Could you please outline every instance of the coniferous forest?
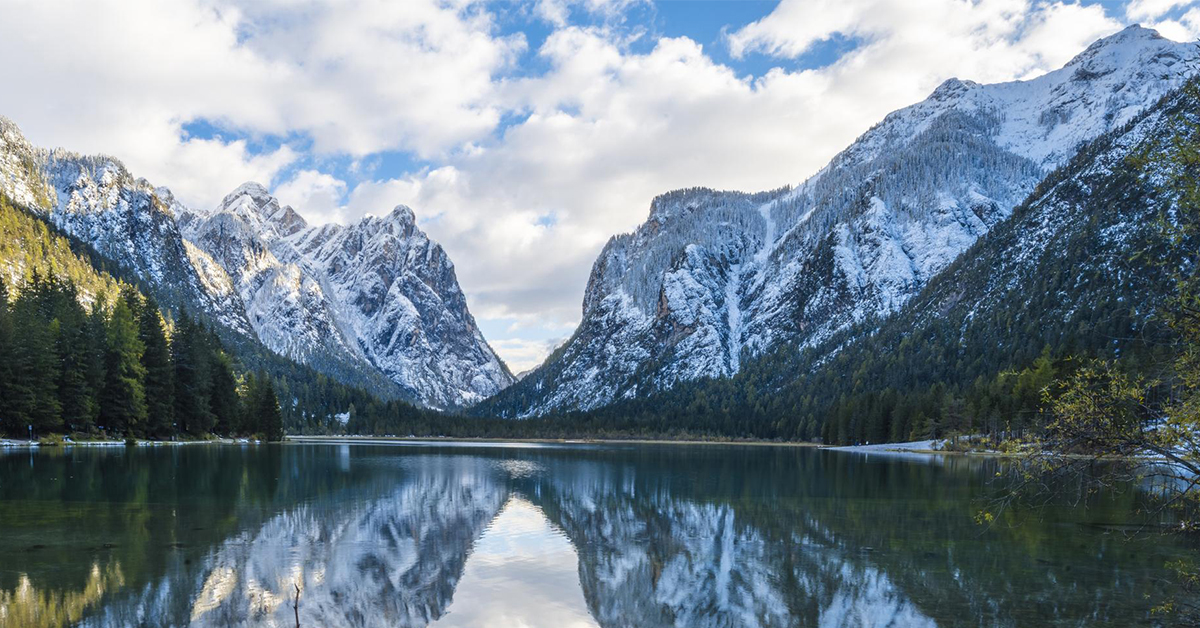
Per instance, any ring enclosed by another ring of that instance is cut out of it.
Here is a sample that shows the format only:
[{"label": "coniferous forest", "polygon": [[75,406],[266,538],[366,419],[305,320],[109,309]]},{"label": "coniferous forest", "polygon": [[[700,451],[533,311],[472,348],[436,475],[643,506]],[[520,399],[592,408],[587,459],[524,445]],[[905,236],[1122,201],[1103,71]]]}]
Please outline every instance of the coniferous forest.
[{"label": "coniferous forest", "polygon": [[215,333],[183,314],[173,321],[165,320],[155,300],[124,284],[114,299],[103,293],[92,296],[90,308],[85,307],[74,282],[36,273],[11,296],[9,287],[0,281],[0,426],[8,436],[67,434],[88,437],[165,439],[222,436],[256,436],[277,441],[284,435],[281,412],[269,378],[251,374],[239,381],[232,360]]}]

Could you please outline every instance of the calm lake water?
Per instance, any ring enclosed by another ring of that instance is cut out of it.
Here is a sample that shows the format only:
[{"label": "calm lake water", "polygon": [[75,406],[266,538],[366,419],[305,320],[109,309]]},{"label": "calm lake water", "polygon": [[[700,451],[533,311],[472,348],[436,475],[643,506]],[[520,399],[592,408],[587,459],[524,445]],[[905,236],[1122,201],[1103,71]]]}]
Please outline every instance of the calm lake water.
[{"label": "calm lake water", "polygon": [[1149,609],[1168,591],[1166,562],[1196,552],[1177,537],[1131,534],[1143,494],[1131,488],[1078,503],[1008,510],[996,526],[979,527],[974,515],[998,487],[990,484],[999,462],[974,458],[914,459],[786,447],[691,445],[503,446],[292,444],[264,446],[201,446],[11,450],[0,454],[0,626],[296,626],[293,603],[298,585],[301,627],[377,626],[605,626],[1127,626],[1151,624]]}]

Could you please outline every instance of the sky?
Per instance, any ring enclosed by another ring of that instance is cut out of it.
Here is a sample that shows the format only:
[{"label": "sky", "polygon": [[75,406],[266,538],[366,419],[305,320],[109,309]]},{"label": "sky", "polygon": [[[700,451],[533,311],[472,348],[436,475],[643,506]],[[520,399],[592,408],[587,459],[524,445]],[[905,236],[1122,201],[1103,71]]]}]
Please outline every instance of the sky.
[{"label": "sky", "polygon": [[1052,2],[1037,0],[530,0],[80,0],[0,0],[0,114],[16,122],[33,144],[117,156],[138,176],[169,188],[184,205],[209,210],[243,181],[259,181],[313,224],[354,221],[405,204],[414,210],[420,227],[447,250],[476,319],[488,340],[515,372],[534,366],[575,329],[591,264],[611,236],[637,228],[656,195],[689,186],[758,191],[801,182],[890,111],[919,101],[949,77],[991,82],[1028,78],[1061,66],[1097,38],[1138,22],[1178,41],[1200,37],[1200,0],[1159,0]]}]

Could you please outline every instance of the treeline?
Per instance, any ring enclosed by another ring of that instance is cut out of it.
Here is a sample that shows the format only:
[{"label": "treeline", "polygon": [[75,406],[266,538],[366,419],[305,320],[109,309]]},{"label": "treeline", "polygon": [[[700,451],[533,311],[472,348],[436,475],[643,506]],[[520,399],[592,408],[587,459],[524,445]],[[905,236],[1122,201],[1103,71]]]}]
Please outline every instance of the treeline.
[{"label": "treeline", "polygon": [[172,322],[167,321],[153,298],[144,296],[126,283],[114,299],[102,293],[89,295],[90,308],[85,308],[73,281],[35,273],[11,295],[8,286],[0,279],[0,431],[10,436],[69,434],[88,436],[152,438],[258,435],[275,441],[283,437],[282,413],[269,378],[250,375],[239,381],[231,358],[214,332],[182,313]]}]

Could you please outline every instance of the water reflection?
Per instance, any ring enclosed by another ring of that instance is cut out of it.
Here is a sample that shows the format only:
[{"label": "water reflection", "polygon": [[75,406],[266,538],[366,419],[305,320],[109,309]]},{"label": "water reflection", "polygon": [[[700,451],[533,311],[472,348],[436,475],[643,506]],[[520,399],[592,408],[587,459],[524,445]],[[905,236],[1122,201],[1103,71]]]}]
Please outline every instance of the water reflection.
[{"label": "water reflection", "polygon": [[520,497],[512,497],[475,545],[448,613],[433,625],[439,628],[469,628],[481,626],[518,626],[528,628],[585,628],[598,626],[591,617],[578,582],[578,561],[574,548],[560,530],[555,529],[537,507]]},{"label": "water reflection", "polygon": [[0,626],[295,626],[295,591],[302,626],[765,626],[1111,625],[1120,626],[1150,622],[1149,608],[1163,595],[1164,562],[1192,551],[1177,541],[1130,540],[1112,531],[1132,519],[1140,498],[1134,490],[1094,497],[1087,508],[1054,507],[1038,513],[1010,510],[1003,525],[981,530],[972,519],[996,463],[953,459],[937,465],[786,448],[684,447],[544,448],[417,448],[320,445],[252,448],[201,447],[137,452],[77,450],[0,456],[0,556]]}]

